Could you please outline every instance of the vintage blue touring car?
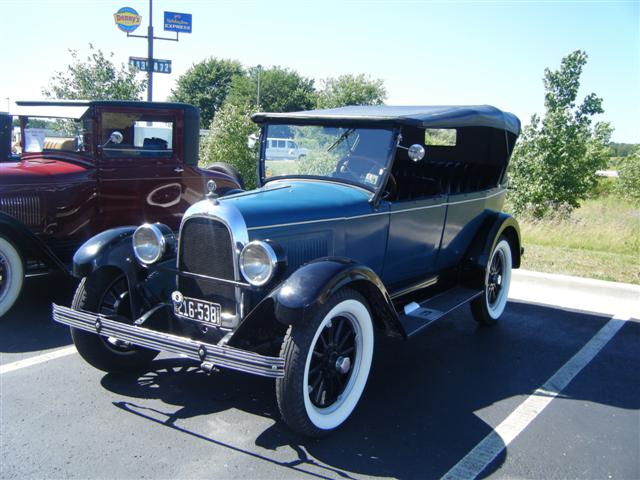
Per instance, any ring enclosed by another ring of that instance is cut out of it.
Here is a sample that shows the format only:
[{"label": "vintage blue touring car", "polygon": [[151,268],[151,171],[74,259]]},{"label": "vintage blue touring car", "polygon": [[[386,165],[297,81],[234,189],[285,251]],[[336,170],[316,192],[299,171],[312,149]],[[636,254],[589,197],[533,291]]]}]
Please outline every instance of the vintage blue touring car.
[{"label": "vintage blue touring car", "polygon": [[[209,196],[187,210],[177,234],[160,223],[107,230],[85,243],[74,256],[74,275],[83,278],[70,308],[53,305],[54,320],[69,325],[78,351],[89,364],[106,371],[126,371],[147,366],[160,350],[191,357],[207,370],[222,367],[275,378],[278,404],[284,421],[297,432],[315,437],[336,429],[351,415],[365,387],[373,358],[375,334],[409,338],[457,307],[469,303],[474,318],[482,325],[494,324],[505,310],[512,269],[519,267],[522,250],[518,222],[502,211],[507,185],[506,169],[521,127],[517,117],[489,106],[447,106],[407,107],[373,106],[286,113],[257,113],[251,118],[260,126],[259,189],[218,197],[211,181]],[[300,156],[271,156],[266,142],[272,138],[289,139],[306,152]]]}]

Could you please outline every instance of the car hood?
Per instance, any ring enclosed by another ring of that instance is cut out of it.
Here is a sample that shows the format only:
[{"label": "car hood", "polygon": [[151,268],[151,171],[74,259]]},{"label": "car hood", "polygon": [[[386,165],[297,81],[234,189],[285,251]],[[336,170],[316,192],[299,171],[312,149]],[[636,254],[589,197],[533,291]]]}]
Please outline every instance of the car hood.
[{"label": "car hood", "polygon": [[53,159],[37,158],[38,159],[24,160],[17,162],[4,162],[0,163],[0,185],[11,185],[41,183],[48,183],[56,180],[59,175],[68,175],[81,174],[87,171],[87,167],[75,163]]},{"label": "car hood", "polygon": [[369,202],[372,196],[371,192],[358,187],[336,182],[317,180],[279,180],[270,182],[264,187],[248,192],[220,199],[221,202],[232,204],[241,212],[248,228],[284,226],[293,223],[345,218],[370,213],[371,209]]}]

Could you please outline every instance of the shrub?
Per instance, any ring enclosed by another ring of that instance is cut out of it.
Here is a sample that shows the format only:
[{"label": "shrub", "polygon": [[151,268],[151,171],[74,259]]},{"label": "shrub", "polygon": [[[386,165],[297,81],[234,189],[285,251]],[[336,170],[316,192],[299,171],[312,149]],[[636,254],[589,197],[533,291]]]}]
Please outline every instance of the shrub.
[{"label": "shrub", "polygon": [[252,149],[248,148],[247,137],[251,134],[256,132],[257,126],[250,120],[251,108],[247,105],[240,106],[226,103],[216,114],[212,123],[208,138],[204,140],[202,163],[204,167],[214,162],[225,162],[234,166],[240,173],[248,190],[257,187],[257,146]]}]

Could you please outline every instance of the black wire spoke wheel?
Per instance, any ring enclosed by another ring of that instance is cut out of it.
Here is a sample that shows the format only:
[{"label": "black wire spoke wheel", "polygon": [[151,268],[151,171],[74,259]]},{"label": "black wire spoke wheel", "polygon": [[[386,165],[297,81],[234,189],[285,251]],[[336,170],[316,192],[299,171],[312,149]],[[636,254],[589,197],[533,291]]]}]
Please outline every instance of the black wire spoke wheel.
[{"label": "black wire spoke wheel", "polygon": [[503,235],[497,241],[489,259],[485,272],[484,294],[471,301],[471,308],[474,319],[483,325],[494,325],[504,312],[508,299],[512,269],[512,255],[510,243]]},{"label": "black wire spoke wheel", "polygon": [[[98,309],[98,313],[108,316],[119,316],[131,319],[130,298],[127,281],[125,275],[115,279],[105,290],[99,303]],[[118,353],[126,353],[133,350],[132,345],[128,342],[117,339],[113,337],[104,337],[100,337],[104,342],[106,347],[113,350]]]},{"label": "black wire spoke wheel", "polygon": [[[123,373],[128,373],[146,368],[159,352],[131,344],[113,337],[107,337],[95,332],[87,331],[71,327],[71,336],[78,351],[82,358],[94,367],[106,372]],[[72,304],[72,309],[88,312],[98,313],[108,317],[117,317],[121,322],[131,323],[133,319],[131,309],[131,298],[127,280],[122,272],[107,268],[99,270],[82,279],[76,291]]]},{"label": "black wire spoke wheel", "polygon": [[497,250],[493,258],[490,267],[487,288],[487,297],[488,303],[492,306],[494,306],[501,293],[503,283],[505,262],[504,259],[504,254],[501,250]]},{"label": "black wire spoke wheel", "polygon": [[314,405],[321,408],[335,403],[343,393],[351,375],[351,366],[354,362],[356,350],[356,333],[350,320],[344,316],[340,316],[333,319],[322,331],[314,348],[310,365],[308,389],[310,398]]},{"label": "black wire spoke wheel", "polygon": [[336,429],[347,420],[355,408],[365,388],[372,363],[374,346],[374,328],[371,314],[366,300],[361,293],[345,287],[331,296],[325,304],[319,307],[311,318],[290,327],[283,341],[281,355],[285,360],[284,377],[276,379],[276,392],[280,413],[289,427],[301,434],[318,437]]}]

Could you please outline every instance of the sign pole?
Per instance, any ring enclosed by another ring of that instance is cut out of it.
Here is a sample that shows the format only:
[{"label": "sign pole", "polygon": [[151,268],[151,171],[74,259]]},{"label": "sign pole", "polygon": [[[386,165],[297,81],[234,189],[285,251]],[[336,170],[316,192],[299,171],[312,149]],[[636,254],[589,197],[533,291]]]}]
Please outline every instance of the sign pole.
[{"label": "sign pole", "polygon": [[153,44],[154,34],[153,29],[152,4],[153,0],[149,0],[149,22],[147,38],[148,38],[148,57],[147,61],[148,69],[148,80],[147,101],[151,102],[153,95]]},{"label": "sign pole", "polygon": [[164,31],[175,31],[175,38],[161,37],[154,37],[153,18],[153,0],[149,0],[149,19],[147,35],[138,35],[131,33],[137,29],[142,23],[142,18],[135,9],[128,7],[121,7],[114,15],[114,20],[119,29],[127,33],[127,37],[143,38],[147,39],[147,44],[148,48],[146,57],[129,57],[129,64],[136,68],[147,72],[148,77],[147,96],[147,101],[152,102],[153,98],[153,72],[171,74],[171,60],[161,59],[154,59],[153,43],[154,39],[172,41],[179,41],[179,32],[191,33],[192,29],[192,15],[187,13],[171,12],[164,11]]}]

